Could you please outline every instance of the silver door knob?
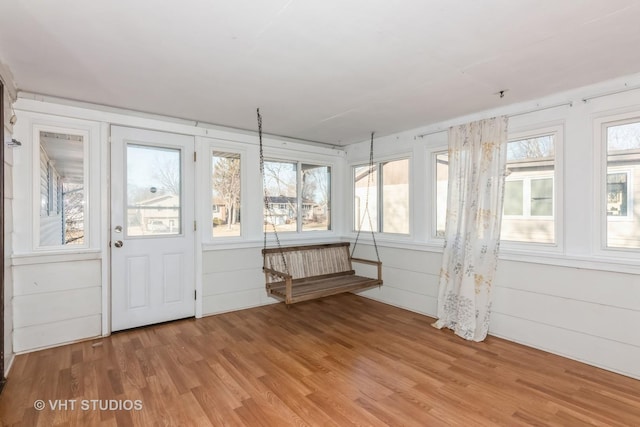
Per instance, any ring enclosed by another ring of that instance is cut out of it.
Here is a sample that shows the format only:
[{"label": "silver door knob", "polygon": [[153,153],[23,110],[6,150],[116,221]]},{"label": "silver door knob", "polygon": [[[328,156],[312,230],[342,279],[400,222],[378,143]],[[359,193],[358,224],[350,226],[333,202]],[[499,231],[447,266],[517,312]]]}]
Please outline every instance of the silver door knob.
[{"label": "silver door knob", "polygon": [[123,246],[123,242],[120,240],[118,240],[114,242],[114,246],[117,248],[119,248]]}]

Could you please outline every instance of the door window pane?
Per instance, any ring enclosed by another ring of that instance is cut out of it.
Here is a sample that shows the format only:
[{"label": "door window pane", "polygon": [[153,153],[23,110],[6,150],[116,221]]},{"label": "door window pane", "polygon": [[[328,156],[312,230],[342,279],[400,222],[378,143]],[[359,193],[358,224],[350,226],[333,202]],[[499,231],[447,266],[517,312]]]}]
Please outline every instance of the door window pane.
[{"label": "door window pane", "polygon": [[606,130],[607,166],[605,199],[607,227],[607,247],[640,249],[640,209],[635,205],[640,197],[640,121],[634,122],[608,126]]},{"label": "door window pane", "polygon": [[127,207],[127,236],[133,236],[164,235],[181,234],[181,153],[180,149],[175,149],[128,144],[126,153],[127,185],[126,193]]},{"label": "door window pane", "polygon": [[40,227],[39,240],[40,246],[52,246],[83,245],[85,241],[85,187],[84,164],[84,138],[80,135],[67,134],[45,131],[39,132],[40,155]]},{"label": "door window pane", "polygon": [[240,198],[241,192],[241,160],[239,154],[213,151],[212,156],[212,233],[214,237],[235,236],[240,236],[241,232]]}]

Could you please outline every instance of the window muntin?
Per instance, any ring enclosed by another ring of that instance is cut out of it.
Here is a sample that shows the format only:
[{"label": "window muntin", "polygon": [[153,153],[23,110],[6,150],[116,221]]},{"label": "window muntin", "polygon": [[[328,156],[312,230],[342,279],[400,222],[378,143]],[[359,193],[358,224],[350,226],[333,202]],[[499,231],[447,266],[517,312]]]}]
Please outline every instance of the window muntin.
[{"label": "window muntin", "polygon": [[39,142],[40,188],[39,196],[40,202],[39,231],[38,242],[40,247],[71,246],[75,247],[85,245],[85,210],[86,200],[85,193],[86,181],[84,164],[85,158],[85,135],[44,130],[40,130],[37,134]]},{"label": "window muntin", "polygon": [[357,166],[353,168],[354,196],[354,229],[358,230],[402,234],[409,234],[410,228],[409,177],[409,159],[399,159],[374,164],[373,166]]},{"label": "window muntin", "polygon": [[264,227],[267,232],[294,232],[325,231],[331,229],[331,168],[327,166],[298,162],[269,160],[264,162],[264,179],[266,206],[264,206]]},{"label": "window muntin", "polygon": [[640,226],[640,214],[634,206],[640,196],[640,119],[636,118],[631,120],[604,124],[607,154],[606,161],[606,173],[603,178],[605,191],[603,196],[604,210],[606,217],[606,247],[611,248],[634,249],[640,249],[640,235],[637,231]]},{"label": "window muntin", "polygon": [[213,150],[211,155],[212,173],[211,179],[212,191],[212,237],[235,237],[241,235],[241,158],[240,154]]}]

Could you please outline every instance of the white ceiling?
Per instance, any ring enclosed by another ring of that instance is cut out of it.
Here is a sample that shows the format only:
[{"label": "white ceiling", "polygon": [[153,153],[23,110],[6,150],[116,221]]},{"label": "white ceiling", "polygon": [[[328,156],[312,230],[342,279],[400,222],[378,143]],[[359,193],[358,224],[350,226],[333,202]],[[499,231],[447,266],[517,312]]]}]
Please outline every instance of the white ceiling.
[{"label": "white ceiling", "polygon": [[[384,135],[419,127],[511,103],[517,103],[640,71],[640,1],[636,0],[187,0],[176,1],[158,0],[0,0],[0,60],[11,69],[19,90],[245,129],[256,130],[255,108],[260,107],[267,133],[335,144],[346,144],[366,140],[371,131]],[[507,89],[504,99],[495,94]]]}]

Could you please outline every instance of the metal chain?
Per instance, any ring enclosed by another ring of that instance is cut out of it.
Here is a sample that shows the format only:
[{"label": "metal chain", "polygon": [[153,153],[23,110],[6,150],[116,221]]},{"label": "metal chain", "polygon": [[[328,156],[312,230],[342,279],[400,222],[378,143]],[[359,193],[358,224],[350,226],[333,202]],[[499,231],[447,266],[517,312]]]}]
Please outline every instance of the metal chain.
[{"label": "metal chain", "polygon": [[[258,107],[257,112],[258,129],[259,139],[259,151],[260,171],[263,183],[263,199],[264,205],[268,213],[273,220],[275,218],[273,208],[269,203],[265,172],[264,171],[264,156],[263,151],[262,128],[262,118]],[[289,274],[288,266],[284,254],[274,221],[271,223],[278,248],[280,251],[281,259],[286,273]],[[264,238],[263,249],[267,249],[267,230],[263,223]],[[263,267],[266,267],[266,257],[263,256]]]},{"label": "metal chain", "polygon": [[[377,259],[378,262],[380,262],[379,252],[373,228],[372,223],[371,217],[369,209],[369,196],[370,190],[373,174],[374,165],[373,158],[373,148],[374,132],[372,132],[371,137],[369,155],[369,168],[367,184],[367,190],[365,200],[365,212],[368,218],[368,219]],[[351,257],[353,257],[359,238],[362,227],[362,223],[364,222],[364,214],[361,218],[356,237],[351,253]]]}]

